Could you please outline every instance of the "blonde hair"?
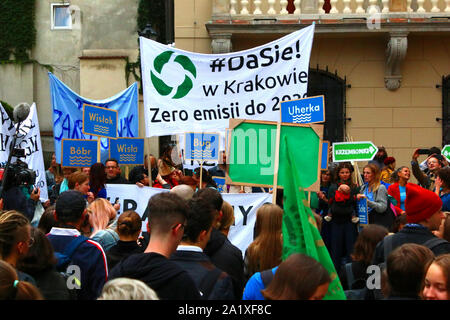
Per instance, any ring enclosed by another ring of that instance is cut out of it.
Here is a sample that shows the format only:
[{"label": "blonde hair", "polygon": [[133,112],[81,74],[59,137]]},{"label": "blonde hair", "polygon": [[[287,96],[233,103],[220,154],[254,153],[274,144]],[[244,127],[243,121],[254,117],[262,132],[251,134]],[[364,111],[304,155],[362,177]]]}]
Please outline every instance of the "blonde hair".
[{"label": "blonde hair", "polygon": [[281,263],[282,245],[282,222],[283,210],[277,204],[265,204],[257,210],[255,228],[257,236],[253,242],[249,246],[247,250],[248,267],[249,275],[257,272],[275,267]]},{"label": "blonde hair", "polygon": [[223,233],[227,233],[232,225],[233,225],[235,219],[234,216],[234,212],[233,208],[229,202],[223,201],[222,208],[221,207],[222,213],[222,217],[221,221],[217,223],[217,229]]},{"label": "blonde hair", "polygon": [[112,205],[107,199],[101,198],[97,198],[88,206],[87,211],[89,215],[89,220],[90,224],[93,229],[91,237],[95,235],[98,231],[106,229],[110,221],[111,220],[115,219],[117,215],[116,211]]},{"label": "blonde hair", "polygon": [[368,165],[364,166],[363,170],[367,168],[368,169],[371,171],[374,176],[372,181],[368,186],[371,192],[376,192],[380,186],[381,184],[381,171],[376,164],[366,164]]},{"label": "blonde hair", "polygon": [[159,300],[159,299],[155,291],[148,286],[143,282],[139,280],[127,278],[116,278],[116,279],[108,281],[104,286],[101,294],[98,300]]}]

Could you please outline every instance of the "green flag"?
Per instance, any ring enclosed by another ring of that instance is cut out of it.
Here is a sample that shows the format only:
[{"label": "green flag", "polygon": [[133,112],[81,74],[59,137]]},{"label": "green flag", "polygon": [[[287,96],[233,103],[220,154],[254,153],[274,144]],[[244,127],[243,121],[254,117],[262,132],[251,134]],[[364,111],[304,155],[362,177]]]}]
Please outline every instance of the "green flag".
[{"label": "green flag", "polygon": [[280,175],[284,175],[284,183],[283,205],[284,209],[282,229],[283,239],[283,247],[282,260],[285,260],[291,253],[300,253],[305,254],[315,259],[323,265],[329,273],[332,280],[324,300],[347,300],[331,258],[318,230],[314,216],[309,207],[304,204],[305,199],[304,190],[300,188],[300,183],[298,173],[301,168],[297,168],[294,159],[289,151],[289,146],[295,145],[295,141],[289,141],[289,136],[283,136],[284,143],[281,143],[282,149],[279,156],[287,160],[286,165],[281,168]]}]

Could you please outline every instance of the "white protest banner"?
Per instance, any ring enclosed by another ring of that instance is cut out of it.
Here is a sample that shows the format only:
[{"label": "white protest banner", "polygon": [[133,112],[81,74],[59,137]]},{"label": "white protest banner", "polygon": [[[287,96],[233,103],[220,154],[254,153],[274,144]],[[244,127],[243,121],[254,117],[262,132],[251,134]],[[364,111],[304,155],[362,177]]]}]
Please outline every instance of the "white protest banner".
[{"label": "white protest banner", "polygon": [[[244,194],[222,194],[223,199],[232,205],[234,209],[235,219],[235,223],[230,229],[228,239],[237,247],[241,250],[243,255],[247,247],[253,240],[253,230],[256,219],[256,210],[266,202],[270,202],[272,195],[267,193],[246,193]],[[145,212],[149,199],[154,195],[161,192],[167,192],[170,190],[150,187],[139,187],[135,185],[121,184],[108,184],[106,188],[109,201],[113,204],[117,199],[121,205],[120,213],[129,210],[134,210],[142,217],[142,232],[147,232],[147,219]]]},{"label": "white protest banner", "polygon": [[230,229],[227,239],[242,251],[243,257],[246,250],[253,240],[254,228],[256,220],[256,212],[263,204],[267,202],[271,203],[272,199],[272,194],[266,193],[239,193],[235,194],[222,194],[223,199],[232,205],[234,209],[235,219],[235,223]]},{"label": "white protest banner", "polygon": [[[15,147],[25,150],[25,158],[20,159],[28,164],[28,168],[36,172],[36,176],[35,186],[40,188],[40,201],[45,202],[48,198],[48,193],[45,172],[39,125],[36,106],[34,102],[30,108],[30,112],[28,116],[20,125]],[[1,120],[0,135],[0,162],[3,166],[7,162],[10,148],[16,128],[16,124],[11,120],[1,104],[0,105]],[[15,163],[18,158],[12,157],[11,163]]]},{"label": "white protest banner", "polygon": [[279,120],[279,102],[303,98],[306,96],[310,55],[315,28],[314,24],[267,44],[248,50],[223,54],[203,54],[190,52],[170,47],[140,36],[140,45],[146,130],[146,137],[176,134],[190,131],[201,132],[210,132],[225,131],[231,118],[274,121]]}]

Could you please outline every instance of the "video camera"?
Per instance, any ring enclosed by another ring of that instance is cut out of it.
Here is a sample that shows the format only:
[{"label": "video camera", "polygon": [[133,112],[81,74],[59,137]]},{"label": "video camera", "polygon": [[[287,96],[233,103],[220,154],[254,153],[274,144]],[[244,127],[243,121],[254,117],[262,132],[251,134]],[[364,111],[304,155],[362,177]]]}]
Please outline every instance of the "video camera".
[{"label": "video camera", "polygon": [[[27,164],[19,159],[14,163],[9,165],[8,174],[7,172],[8,178],[8,185],[13,186],[30,186],[34,185],[36,180],[37,176],[36,172],[28,168]],[[18,158],[25,157],[25,150],[23,149],[13,148],[13,156]]]}]

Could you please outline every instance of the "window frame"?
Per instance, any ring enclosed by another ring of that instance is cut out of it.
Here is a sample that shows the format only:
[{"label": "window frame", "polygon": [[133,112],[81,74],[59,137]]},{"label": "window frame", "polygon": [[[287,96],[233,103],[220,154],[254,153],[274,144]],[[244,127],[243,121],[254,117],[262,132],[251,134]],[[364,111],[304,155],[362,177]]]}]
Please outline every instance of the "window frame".
[{"label": "window frame", "polygon": [[69,8],[71,4],[69,3],[63,2],[65,3],[51,3],[50,9],[51,25],[51,30],[72,30],[73,28],[72,22],[72,18],[68,21],[70,21],[69,26],[65,26],[61,27],[59,26],[55,26],[55,22],[54,9],[56,7],[65,7]]}]

